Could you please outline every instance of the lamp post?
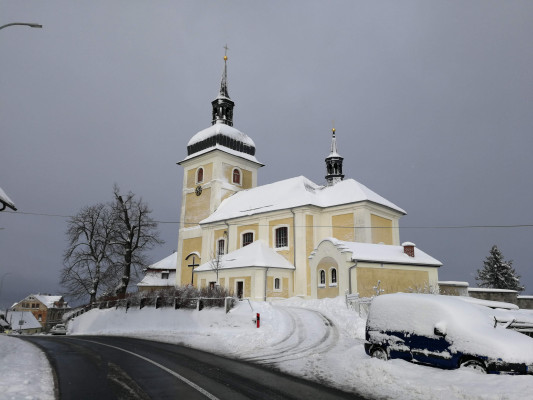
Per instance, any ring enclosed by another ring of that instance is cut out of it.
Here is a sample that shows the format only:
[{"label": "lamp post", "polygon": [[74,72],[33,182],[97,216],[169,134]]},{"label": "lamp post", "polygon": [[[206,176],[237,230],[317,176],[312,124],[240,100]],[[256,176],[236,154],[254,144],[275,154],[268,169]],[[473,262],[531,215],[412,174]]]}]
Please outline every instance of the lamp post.
[{"label": "lamp post", "polygon": [[35,23],[30,23],[14,22],[16,23],[11,23],[0,26],[0,30],[10,26],[20,25],[24,26],[28,26],[32,28],[42,28],[42,25]]},{"label": "lamp post", "polygon": [[[11,272],[6,272],[1,276],[0,281],[0,294],[1,294],[3,283],[6,276],[11,274]],[[1,304],[0,306],[0,312],[1,310]],[[6,315],[7,313],[7,308],[6,310]],[[1,301],[1,297],[0,295],[0,299]],[[7,319],[7,314],[6,317]]]}]

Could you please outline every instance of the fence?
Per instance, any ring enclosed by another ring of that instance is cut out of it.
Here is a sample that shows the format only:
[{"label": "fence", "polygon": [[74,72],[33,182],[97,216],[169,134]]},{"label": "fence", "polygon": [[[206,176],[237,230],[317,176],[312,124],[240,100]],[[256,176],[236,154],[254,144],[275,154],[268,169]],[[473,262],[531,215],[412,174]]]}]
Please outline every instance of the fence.
[{"label": "fence", "polygon": [[361,318],[366,318],[368,314],[369,308],[372,298],[365,297],[361,299],[358,294],[350,294],[346,293],[345,297],[346,305],[348,308],[353,310],[358,313]]},{"label": "fence", "polygon": [[134,297],[123,299],[113,299],[95,302],[91,304],[80,307],[64,315],[64,323],[92,309],[108,309],[112,308],[119,309],[125,309],[126,313],[131,308],[135,308],[142,309],[146,307],[152,307],[156,309],[162,308],[187,309],[195,309],[200,311],[206,308],[224,308],[227,314],[236,304],[238,299],[231,297],[201,297],[191,298],[159,296],[153,297]]}]

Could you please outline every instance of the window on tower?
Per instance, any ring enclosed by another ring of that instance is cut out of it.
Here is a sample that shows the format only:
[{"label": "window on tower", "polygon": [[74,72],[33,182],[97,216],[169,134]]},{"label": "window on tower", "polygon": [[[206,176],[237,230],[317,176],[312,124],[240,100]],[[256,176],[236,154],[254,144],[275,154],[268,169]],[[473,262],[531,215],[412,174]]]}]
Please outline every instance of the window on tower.
[{"label": "window on tower", "polygon": [[204,171],[202,167],[199,167],[197,171],[197,183],[199,183],[203,182],[204,176]]},{"label": "window on tower", "polygon": [[238,168],[234,168],[233,170],[232,179],[232,183],[240,185],[241,183],[241,173]]}]

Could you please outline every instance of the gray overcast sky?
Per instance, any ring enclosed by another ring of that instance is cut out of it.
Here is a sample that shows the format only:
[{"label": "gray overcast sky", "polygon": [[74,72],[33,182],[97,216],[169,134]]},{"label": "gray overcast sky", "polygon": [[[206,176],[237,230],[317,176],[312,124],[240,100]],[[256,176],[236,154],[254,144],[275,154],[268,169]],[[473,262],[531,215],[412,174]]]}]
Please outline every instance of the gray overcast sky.
[{"label": "gray overcast sky", "polygon": [[[28,215],[22,213],[73,215],[83,206],[111,200],[113,182],[142,196],[152,207],[155,220],[178,221],[182,170],[175,163],[186,156],[186,143],[196,132],[210,125],[212,100],[217,94],[223,64],[224,44],[228,44],[229,93],[235,102],[235,127],[254,138],[258,160],[266,164],[259,172],[260,185],[300,175],[322,184],[334,119],[346,177],[354,178],[407,211],[401,222],[401,241],[412,241],[444,264],[439,273],[440,280],[464,280],[475,286],[474,276],[493,244],[498,244],[506,259],[512,259],[528,294],[533,294],[533,227],[449,229],[423,227],[533,224],[533,157],[533,75],[533,1],[275,1],[261,2],[239,1],[44,1],[0,0],[0,25],[12,22],[40,22],[45,28],[11,27],[0,31],[0,184],[21,212],[0,214],[0,276],[8,271],[0,296],[0,306],[7,306],[31,293],[59,293],[58,276],[66,243],[64,218]],[[178,224],[161,224],[161,233],[167,243],[150,254],[155,262],[176,249]]]}]

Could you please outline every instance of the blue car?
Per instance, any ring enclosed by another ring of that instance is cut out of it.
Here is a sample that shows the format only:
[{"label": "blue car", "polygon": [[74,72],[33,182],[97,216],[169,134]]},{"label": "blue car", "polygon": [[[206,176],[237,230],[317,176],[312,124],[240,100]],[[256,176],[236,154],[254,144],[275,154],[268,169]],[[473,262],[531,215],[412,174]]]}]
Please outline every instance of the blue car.
[{"label": "blue car", "polygon": [[365,350],[368,355],[384,360],[395,358],[447,369],[464,367],[486,373],[533,374],[533,338],[513,330],[507,329],[508,325],[498,324],[494,315],[496,311],[480,305],[468,303],[456,297],[438,295],[397,293],[388,295],[382,295],[374,298],[371,304],[367,321]]}]

